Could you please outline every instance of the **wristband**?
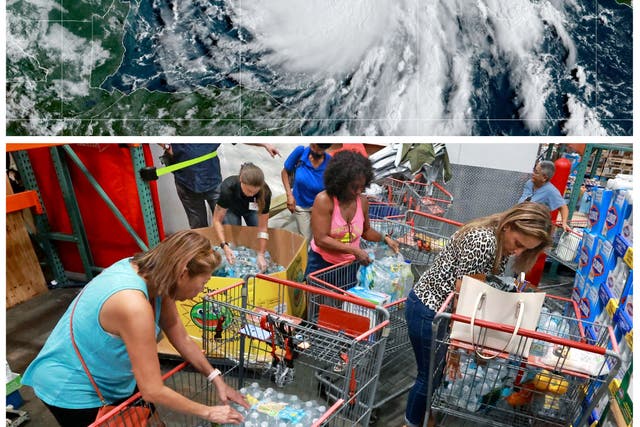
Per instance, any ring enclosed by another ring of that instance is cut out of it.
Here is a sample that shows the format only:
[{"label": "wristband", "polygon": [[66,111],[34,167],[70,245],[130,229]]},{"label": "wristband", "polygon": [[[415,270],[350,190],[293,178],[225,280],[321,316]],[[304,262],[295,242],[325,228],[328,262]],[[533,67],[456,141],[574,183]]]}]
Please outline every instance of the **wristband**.
[{"label": "wristband", "polygon": [[388,234],[385,234],[382,239],[381,242],[385,242],[385,241],[387,237],[391,238],[392,237]]},{"label": "wristband", "polygon": [[222,375],[221,371],[220,370],[216,368],[208,375],[207,379],[210,383],[211,382],[217,377]]},{"label": "wristband", "polygon": [[257,239],[262,239],[269,240],[269,234],[266,232],[258,232],[257,237],[259,238]]},{"label": "wristband", "polygon": [[229,243],[225,241],[221,243],[220,244],[220,248],[223,249],[224,249],[224,247],[229,245]]}]

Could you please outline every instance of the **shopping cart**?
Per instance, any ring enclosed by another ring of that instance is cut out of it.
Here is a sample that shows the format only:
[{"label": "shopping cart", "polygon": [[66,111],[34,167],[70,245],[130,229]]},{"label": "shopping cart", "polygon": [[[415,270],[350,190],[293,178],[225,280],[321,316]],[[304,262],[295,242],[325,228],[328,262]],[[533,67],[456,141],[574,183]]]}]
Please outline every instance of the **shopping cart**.
[{"label": "shopping cart", "polygon": [[556,259],[566,266],[574,271],[576,271],[578,267],[577,257],[578,251],[582,238],[582,231],[573,230],[569,232],[565,232],[561,227],[555,230],[553,237],[553,247],[547,251],[547,254],[553,258]]},{"label": "shopping cart", "polygon": [[[405,216],[370,221],[372,227],[381,233],[390,235],[400,242],[400,250],[406,260],[411,261],[415,280],[426,270],[450,238],[433,233],[433,229],[442,229],[438,222],[451,226],[459,226],[459,223],[420,212],[409,211]],[[404,312],[406,297],[384,305],[389,313],[389,336],[385,347],[380,378],[380,384],[372,408],[376,409],[393,399],[407,392],[412,386],[415,376],[415,370],[411,369],[416,364],[409,339]],[[343,295],[350,295],[347,291],[357,285],[357,272],[360,266],[357,262],[345,262],[311,273],[306,279],[310,285]],[[415,227],[416,223],[422,224]]]},{"label": "shopping cart", "polygon": [[[150,405],[143,400],[140,393],[136,394],[93,423],[88,427],[200,427],[212,424],[196,416],[179,412],[160,405]],[[165,385],[193,401],[209,406],[219,405],[218,395],[214,385],[203,375],[186,362],[182,362],[163,376]],[[317,418],[302,420],[301,425],[316,426],[325,425],[326,420],[330,419],[336,415],[345,404],[344,400],[340,399],[329,408],[324,407],[316,408]],[[237,407],[245,416],[245,426],[253,425],[257,427],[262,425],[254,422],[252,415],[258,413],[256,410],[247,411]],[[239,377],[231,372],[225,372],[225,382],[233,387],[237,387]],[[144,419],[141,415],[140,408],[146,408]],[[305,402],[300,402],[299,406],[310,406]],[[245,393],[252,389],[241,389]],[[276,399],[278,393],[272,393]]]},{"label": "shopping cart", "polygon": [[[496,356],[490,360],[477,357],[474,345],[450,339],[450,325],[454,321],[470,324],[470,318],[453,314],[455,293],[451,293],[434,318],[428,395],[431,399],[427,407],[426,420],[430,412],[441,425],[451,425],[450,417],[467,420],[481,425],[502,426],[580,426],[588,424],[588,416],[605,392],[620,367],[617,344],[611,327],[581,321],[576,303],[565,298],[546,296],[563,302],[565,309],[561,312],[545,312],[546,319],[536,331],[520,329],[517,335],[517,348],[522,348],[531,339],[530,355],[507,354],[485,348],[479,350],[486,355]],[[514,326],[476,320],[476,325],[486,330],[497,330],[511,334],[514,330]],[[447,371],[447,360],[459,359],[458,372],[455,376]],[[578,355],[582,362],[577,362]]]},{"label": "shopping cart", "polygon": [[415,210],[438,216],[444,216],[453,202],[453,196],[440,184],[436,182],[423,183],[419,181],[403,180],[388,177],[381,180],[377,183],[381,188],[380,192],[370,200],[370,217],[377,218],[383,218],[393,213],[380,216],[380,213],[391,212],[394,208],[400,215],[407,210]]},{"label": "shopping cart", "polygon": [[400,244],[400,251],[406,260],[410,261],[414,270],[418,275],[423,273],[449,241],[450,237],[462,224],[458,222],[423,212],[410,210],[404,215],[370,220],[370,226],[383,235],[388,234]]},{"label": "shopping cart", "polygon": [[[140,391],[89,426],[90,427],[142,427],[199,426],[204,425],[205,421],[194,415],[184,414],[159,405],[150,405],[142,399]],[[199,403],[207,405],[218,405],[214,386],[208,381],[206,377],[186,363],[183,362],[162,376],[166,386]],[[226,379],[227,383],[234,386],[234,379],[231,377]],[[140,408],[146,408],[144,419],[141,415]]]},{"label": "shopping cart", "polygon": [[434,181],[425,183],[418,181],[404,181],[404,198],[409,204],[407,208],[439,216],[444,216],[447,212],[453,202],[453,197],[451,193],[445,189],[443,185]]},{"label": "shopping cart", "polygon": [[[368,425],[388,333],[389,315],[386,309],[357,299],[301,284],[264,275],[258,275],[243,284],[237,284],[212,292],[204,298],[203,310],[211,318],[222,319],[220,328],[213,327],[203,330],[203,347],[208,358],[227,361],[236,366],[239,388],[254,382],[264,388],[275,388],[276,392],[296,395],[300,401],[313,401],[330,408],[325,415],[314,422],[324,425]],[[273,286],[278,297],[274,310],[255,305],[255,279],[260,279],[260,287]],[[306,293],[308,311],[306,320],[286,314],[287,302],[298,292]]]}]

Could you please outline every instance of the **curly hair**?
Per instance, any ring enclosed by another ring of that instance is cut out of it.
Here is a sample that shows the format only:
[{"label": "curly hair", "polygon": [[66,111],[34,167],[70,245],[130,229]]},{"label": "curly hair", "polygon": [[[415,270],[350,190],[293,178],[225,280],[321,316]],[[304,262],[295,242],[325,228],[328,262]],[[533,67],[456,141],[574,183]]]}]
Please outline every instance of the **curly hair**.
[{"label": "curly hair", "polygon": [[349,193],[349,184],[360,177],[365,177],[365,188],[369,186],[373,179],[373,170],[371,161],[367,158],[358,153],[348,150],[337,152],[332,158],[325,169],[324,178],[325,190],[329,196],[334,197],[343,202]]}]

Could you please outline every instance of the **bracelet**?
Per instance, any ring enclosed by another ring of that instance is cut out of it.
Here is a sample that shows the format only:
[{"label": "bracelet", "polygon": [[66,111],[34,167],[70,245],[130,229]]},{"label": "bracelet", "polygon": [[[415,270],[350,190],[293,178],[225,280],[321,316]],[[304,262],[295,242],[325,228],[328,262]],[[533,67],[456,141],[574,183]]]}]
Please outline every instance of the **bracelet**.
[{"label": "bracelet", "polygon": [[216,368],[208,375],[207,379],[210,383],[211,382],[217,377],[222,375],[221,371],[220,370]]},{"label": "bracelet", "polygon": [[269,240],[269,234],[266,232],[258,232],[257,235],[258,239],[262,239]]},{"label": "bracelet", "polygon": [[392,237],[388,234],[385,234],[382,240],[380,241],[383,242],[385,241],[387,237],[391,238]]},{"label": "bracelet", "polygon": [[229,246],[229,243],[225,241],[220,243],[220,248],[223,249],[224,249],[225,246]]}]

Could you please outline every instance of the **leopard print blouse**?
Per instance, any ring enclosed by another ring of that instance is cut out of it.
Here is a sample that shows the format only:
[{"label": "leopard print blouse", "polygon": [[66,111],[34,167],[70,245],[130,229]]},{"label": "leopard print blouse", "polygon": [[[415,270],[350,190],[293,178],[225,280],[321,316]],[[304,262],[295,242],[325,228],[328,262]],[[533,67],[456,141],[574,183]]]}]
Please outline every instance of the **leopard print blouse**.
[{"label": "leopard print blouse", "polygon": [[[413,290],[419,299],[432,310],[437,311],[445,301],[447,297],[455,288],[456,279],[461,279],[463,275],[476,274],[491,274],[495,258],[497,240],[493,229],[485,228],[471,229],[461,237],[455,236],[442,251],[429,269],[420,277]],[[509,256],[505,256],[501,261],[498,274],[503,273]]]}]

